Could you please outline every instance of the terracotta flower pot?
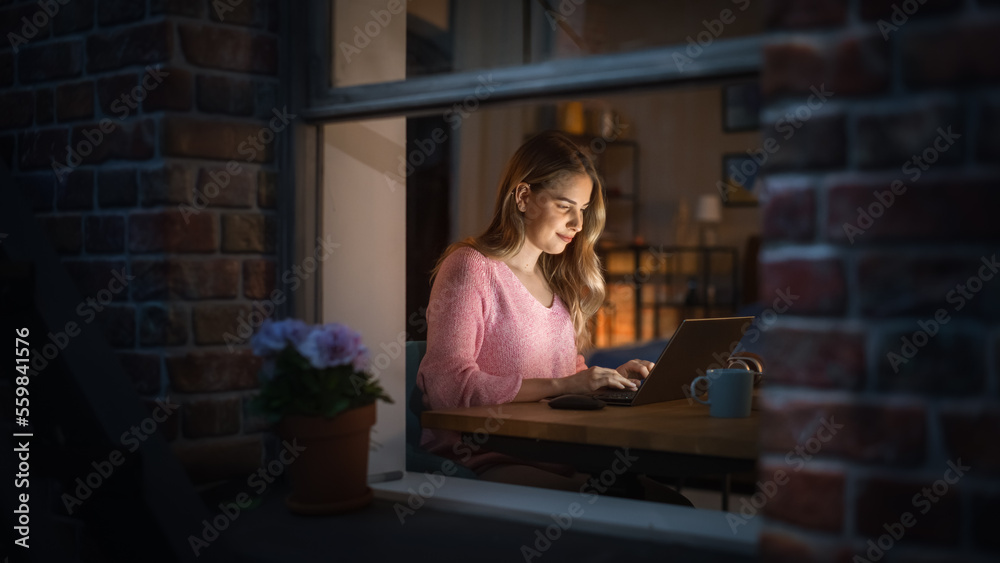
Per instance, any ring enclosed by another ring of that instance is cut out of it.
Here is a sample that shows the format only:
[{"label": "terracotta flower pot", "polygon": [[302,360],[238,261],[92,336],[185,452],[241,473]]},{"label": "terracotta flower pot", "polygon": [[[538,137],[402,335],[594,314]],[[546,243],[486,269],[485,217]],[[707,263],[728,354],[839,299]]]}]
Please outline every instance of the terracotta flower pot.
[{"label": "terracotta flower pot", "polygon": [[297,440],[298,445],[305,448],[297,459],[288,466],[293,491],[286,500],[286,505],[292,512],[309,515],[333,514],[359,509],[369,504],[373,498],[371,489],[367,485],[367,473],[370,431],[376,420],[376,404],[348,410],[332,418],[314,416],[286,416],[278,424],[278,433],[285,440]]}]

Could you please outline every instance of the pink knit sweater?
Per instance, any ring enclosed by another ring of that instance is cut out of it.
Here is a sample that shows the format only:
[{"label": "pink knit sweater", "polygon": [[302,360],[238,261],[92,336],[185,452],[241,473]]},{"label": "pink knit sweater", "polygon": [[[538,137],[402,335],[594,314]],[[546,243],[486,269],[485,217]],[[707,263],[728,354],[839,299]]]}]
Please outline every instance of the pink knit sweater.
[{"label": "pink knit sweater", "polygon": [[[427,313],[428,329],[428,346],[417,376],[417,385],[423,390],[425,406],[430,409],[504,404],[512,401],[518,392],[523,379],[564,377],[588,368],[575,346],[574,326],[568,311],[557,295],[548,309],[534,297],[504,262],[488,258],[472,248],[461,248],[450,255],[443,263],[435,280]],[[519,461],[497,454],[485,454],[479,443],[461,443],[458,432],[424,429],[422,444],[424,448],[474,469],[490,464]]]}]

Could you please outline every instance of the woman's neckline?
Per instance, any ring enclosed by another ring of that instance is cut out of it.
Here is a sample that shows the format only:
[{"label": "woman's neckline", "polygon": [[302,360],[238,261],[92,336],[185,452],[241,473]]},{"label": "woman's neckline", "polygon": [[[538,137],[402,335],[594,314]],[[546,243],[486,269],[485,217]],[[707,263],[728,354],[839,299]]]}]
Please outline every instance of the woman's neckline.
[{"label": "woman's neckline", "polygon": [[495,261],[500,263],[507,270],[517,283],[528,296],[541,307],[549,311],[551,311],[555,309],[557,298],[558,300],[558,294],[554,292],[553,293],[552,303],[548,306],[543,303],[525,286],[523,282],[506,262],[502,260],[492,259]]}]

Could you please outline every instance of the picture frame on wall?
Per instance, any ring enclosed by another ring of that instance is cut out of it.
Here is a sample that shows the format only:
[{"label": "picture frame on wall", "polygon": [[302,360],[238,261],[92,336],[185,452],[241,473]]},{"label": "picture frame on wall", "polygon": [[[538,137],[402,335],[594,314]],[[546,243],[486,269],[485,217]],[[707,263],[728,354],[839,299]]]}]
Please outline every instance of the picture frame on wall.
[{"label": "picture frame on wall", "polygon": [[759,202],[758,197],[761,191],[760,166],[753,158],[746,154],[724,154],[722,158],[722,179],[718,186],[723,205],[730,207],[740,207],[757,206]]},{"label": "picture frame on wall", "polygon": [[759,116],[761,101],[759,85],[757,81],[730,85],[723,88],[722,98],[723,106],[723,132],[732,132],[751,131],[760,129]]}]

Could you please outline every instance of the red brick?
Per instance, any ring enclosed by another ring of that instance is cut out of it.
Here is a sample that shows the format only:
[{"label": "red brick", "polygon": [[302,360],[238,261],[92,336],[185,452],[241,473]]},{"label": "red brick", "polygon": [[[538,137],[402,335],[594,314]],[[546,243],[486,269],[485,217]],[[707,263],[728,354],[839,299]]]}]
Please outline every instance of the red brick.
[{"label": "red brick", "polygon": [[[130,305],[108,305],[98,312],[95,307],[97,323],[103,328],[106,341],[112,346],[118,348],[133,348],[135,344],[135,307]],[[126,291],[120,295],[128,295]]]},{"label": "red brick", "polygon": [[98,0],[98,11],[97,9],[98,23],[102,26],[107,26],[135,21],[141,19],[145,16],[145,3],[132,0]]},{"label": "red brick", "polygon": [[824,258],[822,259],[795,259],[776,261],[764,261],[760,262],[761,282],[760,297],[765,302],[770,302],[776,297],[786,296],[791,303],[788,307],[789,314],[800,315],[841,315],[845,310],[847,298],[846,280],[842,261],[837,258]]},{"label": "red brick", "polygon": [[[1000,193],[994,182],[985,182],[956,180],[949,184],[920,182],[914,184],[909,176],[899,178],[901,185],[888,182],[877,184],[872,183],[842,184],[831,187],[828,192],[827,217],[827,232],[831,241],[856,243],[901,242],[944,242],[993,240],[1000,238],[1000,223],[992,220],[993,209],[1000,208]],[[888,208],[875,196],[877,191],[885,201],[892,202]],[[893,185],[897,185],[898,196],[890,190]],[[862,208],[864,215],[857,209]]]},{"label": "red brick", "polygon": [[909,328],[900,328],[884,332],[874,345],[874,352],[878,355],[876,388],[881,391],[922,394],[934,397],[972,395],[980,393],[984,389],[986,374],[984,335],[974,326],[963,325],[960,321],[952,321],[938,328],[935,336],[929,337],[919,322],[927,323],[934,315],[929,311],[926,317],[917,321],[911,321]]},{"label": "red brick", "polygon": [[[146,72],[140,79],[140,84],[146,94],[142,102],[144,111],[174,110],[183,111],[189,110],[193,107],[194,87],[194,79],[189,71],[174,67],[169,67],[157,72]],[[142,94],[132,97],[138,101]]]},{"label": "red brick", "polygon": [[60,10],[53,19],[52,27],[55,35],[64,35],[78,31],[90,29],[93,25],[94,17],[94,0],[74,0],[63,5],[60,5]]},{"label": "red brick", "polygon": [[953,87],[957,85],[975,85],[986,82],[993,82],[1000,78],[1000,61],[995,57],[983,57],[981,53],[992,53],[1000,51],[1000,25],[993,23],[961,23],[946,27],[940,26],[921,32],[900,34],[900,47],[903,79],[909,88]]},{"label": "red brick", "polygon": [[11,7],[0,10],[0,35],[3,39],[5,47],[10,47],[20,51],[27,44],[47,38],[51,35],[51,18],[42,10],[37,3],[29,3]]},{"label": "red brick", "polygon": [[[859,168],[888,168],[899,170],[916,155],[928,155],[924,160],[936,167],[962,163],[966,143],[962,112],[957,106],[941,106],[909,108],[903,111],[883,112],[858,117],[855,150]],[[910,170],[919,171],[912,162],[904,173],[911,176]],[[960,136],[949,143],[949,133]],[[944,150],[935,147],[935,142],[940,143]]]},{"label": "red brick", "polygon": [[198,171],[196,201],[200,207],[208,206],[213,207],[252,207],[257,193],[257,173],[237,164],[230,163],[225,166],[204,167]]},{"label": "red brick", "polygon": [[923,497],[922,489],[933,487],[936,480],[941,478],[948,467],[941,463],[940,472],[936,477],[923,480],[915,480],[896,478],[870,478],[859,483],[856,504],[857,533],[873,540],[886,533],[885,525],[899,523],[905,513],[909,512],[915,521],[914,525],[906,530],[905,537],[907,542],[921,542],[953,545],[958,542],[961,534],[961,506],[954,485],[942,496],[935,495],[939,500],[935,503]]},{"label": "red brick", "polygon": [[771,193],[762,210],[761,228],[762,236],[765,240],[812,240],[816,234],[816,218],[815,189],[811,186],[804,186]]},{"label": "red brick", "polygon": [[[143,206],[153,206],[165,204],[191,204],[194,185],[195,167],[180,163],[168,161],[156,168],[142,170],[139,175],[140,179]],[[182,208],[189,212],[188,208]]]},{"label": "red brick", "polygon": [[48,235],[48,239],[58,254],[78,254],[82,247],[83,234],[80,215],[62,215],[60,216],[40,217],[39,220]]},{"label": "red brick", "polygon": [[169,60],[173,49],[173,29],[170,22],[158,22],[106,32],[92,34],[87,37],[87,70],[92,73],[106,70],[110,70],[136,64],[148,64]]},{"label": "red brick", "polygon": [[259,207],[263,209],[273,209],[277,207],[276,197],[277,183],[277,174],[273,172],[261,170],[258,176],[258,197],[257,202]]},{"label": "red brick", "polygon": [[23,90],[19,91],[10,91],[0,94],[0,107],[4,107],[4,111],[0,113],[0,129],[22,128],[31,125],[35,112],[35,98],[34,93],[30,90]]},{"label": "red brick", "polygon": [[263,127],[244,123],[223,122],[215,120],[203,120],[174,116],[166,116],[163,121],[163,136],[161,146],[165,154],[172,156],[204,158],[222,160],[236,160],[242,162],[270,162],[273,158],[273,142],[261,145],[261,149],[256,148],[251,142],[255,143],[259,133]]},{"label": "red brick", "polygon": [[185,438],[199,438],[232,435],[240,432],[242,406],[239,398],[228,398],[215,400],[202,400],[185,404],[182,408],[183,420],[182,425]]},{"label": "red brick", "polygon": [[241,318],[245,321],[250,311],[250,304],[201,304],[194,306],[192,323],[195,340],[198,345],[229,344],[235,339],[237,340]]},{"label": "red brick", "polygon": [[102,208],[127,207],[133,207],[137,201],[137,190],[136,171],[132,169],[111,169],[109,170],[99,170],[97,179],[98,205]]},{"label": "red brick", "polygon": [[106,119],[99,122],[74,127],[72,131],[69,165],[78,160],[85,164],[96,164],[111,159],[145,160],[153,157],[155,152],[156,125],[153,119],[146,118],[126,121],[117,121]]},{"label": "red brick", "polygon": [[[116,292],[113,290],[121,288],[121,282],[116,281],[120,277],[127,276],[130,271],[122,260],[67,260],[63,261],[64,266],[72,278],[83,299],[91,298],[106,300],[109,292],[113,301],[126,301],[128,296],[128,288]],[[92,311],[97,315],[102,314],[87,304],[85,308],[87,312],[84,321],[89,317]],[[107,293],[97,294],[107,289]],[[121,276],[116,275],[117,271]]]},{"label": "red brick", "polygon": [[91,215],[86,218],[86,249],[88,253],[96,254],[107,253],[124,253],[124,228],[125,224],[124,217],[120,215]]},{"label": "red brick", "polygon": [[20,134],[18,145],[19,151],[19,170],[43,168],[50,169],[53,161],[65,162],[68,148],[68,130],[64,128],[47,129],[27,131]]},{"label": "red brick", "polygon": [[91,80],[61,85],[56,88],[56,114],[59,121],[66,121],[92,118],[94,114],[94,84]]},{"label": "red brick", "polygon": [[131,252],[193,252],[198,253],[215,251],[218,247],[217,220],[213,214],[206,212],[185,216],[178,210],[164,210],[155,212],[145,212],[132,214],[129,219],[129,247]]},{"label": "red brick", "polygon": [[217,260],[212,262],[203,263],[193,262],[178,262],[171,268],[168,286],[172,295],[190,299],[229,298],[237,296],[239,279],[239,262],[234,260]]},{"label": "red brick", "polygon": [[[842,472],[833,470],[797,469],[781,464],[764,463],[759,470],[759,480],[767,486],[774,486],[776,491],[763,508],[765,515],[770,519],[785,521],[803,528],[832,532],[840,532],[843,528],[845,505],[844,495],[845,478]],[[759,494],[766,495],[768,491],[764,491]]]},{"label": "red brick", "polygon": [[223,214],[222,219],[222,251],[239,253],[246,252],[266,253],[274,251],[274,242],[275,236],[273,219],[264,215],[248,213],[244,214]]},{"label": "red brick", "polygon": [[19,78],[22,84],[32,83],[63,78],[70,78],[80,76],[83,70],[83,46],[81,41],[71,41],[25,46],[18,55]]},{"label": "red brick", "polygon": [[182,305],[157,303],[143,306],[139,311],[139,343],[143,346],[173,346],[187,344],[189,331],[189,316],[188,309]]},{"label": "red brick", "polygon": [[826,96],[838,99],[846,96],[867,95],[883,92],[888,89],[890,74],[890,62],[888,46],[880,35],[872,33],[853,35],[837,41],[831,40],[810,41],[801,39],[784,43],[771,44],[764,47],[764,63],[761,79],[762,94],[767,100],[787,95],[806,97],[818,90],[832,92]]},{"label": "red brick", "polygon": [[796,29],[837,26],[845,23],[847,11],[846,0],[828,0],[814,1],[792,0],[770,0],[765,3],[764,12],[765,27],[769,29],[791,28]]},{"label": "red brick", "polygon": [[925,459],[928,435],[927,415],[923,406],[914,402],[889,406],[877,403],[851,403],[833,400],[827,401],[789,397],[783,393],[768,391],[763,394],[761,414],[761,449],[783,455],[788,468],[794,471],[800,469],[812,457],[841,457],[867,463],[895,465],[918,465]]},{"label": "red brick", "polygon": [[144,301],[158,299],[220,299],[235,298],[238,294],[240,267],[238,260],[223,259],[195,260],[172,259],[153,261],[136,261],[132,267],[137,279],[133,283],[132,299],[138,301]]},{"label": "red brick", "polygon": [[761,78],[761,93],[768,100],[784,94],[809,92],[811,87],[818,87],[826,80],[827,63],[823,45],[803,42],[766,45],[763,50],[764,63]]},{"label": "red brick", "polygon": [[949,459],[956,460],[960,458],[964,464],[972,466],[977,474],[1000,474],[1000,451],[996,446],[995,438],[1000,430],[1000,405],[994,403],[971,402],[944,408],[940,414],[945,445],[949,455]]},{"label": "red brick", "polygon": [[161,356],[156,353],[139,353],[127,351],[118,351],[117,355],[124,371],[131,381],[137,393],[141,395],[150,396],[159,394],[161,390]]},{"label": "red brick", "polygon": [[47,88],[37,88],[35,91],[35,121],[36,125],[45,125],[53,123],[55,119],[55,97],[53,89]]},{"label": "red brick", "polygon": [[250,80],[233,78],[221,76],[211,76],[199,75],[197,81],[197,97],[199,110],[210,113],[221,113],[233,115],[252,115],[254,111],[254,103],[255,93],[254,84]]},{"label": "red brick", "polygon": [[764,336],[764,357],[768,358],[765,381],[779,384],[825,388],[858,389],[862,387],[866,379],[867,366],[865,336],[864,332],[846,329],[808,330],[777,327],[771,327]]},{"label": "red brick", "polygon": [[137,87],[138,82],[135,71],[108,76],[97,79],[97,96],[99,106],[104,115],[120,119],[128,117],[134,110],[125,105],[125,101],[133,89]]},{"label": "red brick", "polygon": [[261,300],[270,298],[271,292],[275,289],[276,283],[276,266],[274,260],[258,259],[250,259],[243,262],[243,278],[244,296],[249,299]]},{"label": "red brick", "polygon": [[[820,117],[813,115],[806,105],[802,105],[802,114],[812,116],[807,119],[799,120],[793,115],[798,109],[790,111],[792,119],[764,126],[764,147],[773,143],[777,148],[762,167],[767,171],[842,168],[846,162],[846,121],[843,115],[837,115]],[[801,126],[796,130],[795,125]]]},{"label": "red brick", "polygon": [[[980,271],[991,278],[995,275],[989,267],[991,252],[986,255],[952,251],[946,257],[925,255],[901,257],[898,252],[878,252],[863,256],[858,263],[858,282],[861,311],[864,316],[883,317],[911,315],[928,319],[933,318],[938,308],[944,308],[949,318],[961,316],[976,316],[986,320],[1000,318],[1000,291],[988,291],[993,282],[979,278]],[[970,279],[977,279],[971,287],[985,287],[975,294],[966,289],[972,297],[968,299],[959,292],[960,287],[966,287]]]},{"label": "red brick", "polygon": [[56,209],[61,210],[88,210],[93,208],[94,192],[93,170],[75,170],[67,175],[64,181],[56,183]]},{"label": "red brick", "polygon": [[262,35],[232,28],[190,24],[179,24],[182,51],[188,62],[197,66],[229,70],[273,75],[277,73],[277,41],[275,37]]},{"label": "red brick", "polygon": [[872,35],[865,37],[851,37],[844,40],[834,47],[828,88],[835,92],[835,96],[845,96],[875,94],[887,91],[890,78],[890,57],[888,45],[881,36]]},{"label": "red brick", "polygon": [[258,374],[262,361],[248,349],[239,349],[232,352],[220,351],[193,351],[178,355],[168,356],[166,360],[167,371],[172,389],[184,393],[192,393],[230,391],[252,389],[258,387]]},{"label": "red brick", "polygon": [[9,51],[0,52],[0,87],[7,87],[13,84],[14,80],[14,60],[13,53]]}]

